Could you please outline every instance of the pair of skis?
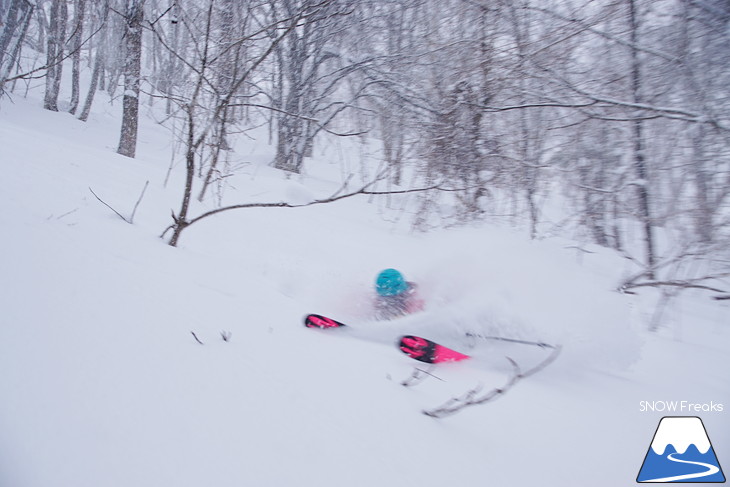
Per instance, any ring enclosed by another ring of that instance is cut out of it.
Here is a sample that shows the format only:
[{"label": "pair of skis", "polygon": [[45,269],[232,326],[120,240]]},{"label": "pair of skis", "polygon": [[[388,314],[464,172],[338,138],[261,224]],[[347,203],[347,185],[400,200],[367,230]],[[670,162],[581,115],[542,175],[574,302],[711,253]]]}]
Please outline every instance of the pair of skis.
[{"label": "pair of skis", "polygon": [[[477,338],[503,341],[528,345],[550,350],[550,352],[541,362],[529,369],[523,370],[511,357],[505,357],[511,365],[512,370],[506,382],[501,386],[488,391],[482,390],[481,384],[459,396],[451,398],[440,406],[422,411],[427,416],[439,418],[455,414],[467,407],[487,403],[502,396],[516,384],[520,381],[537,373],[555,360],[563,347],[542,342],[522,340],[489,335],[467,334],[470,338]],[[435,364],[465,360],[471,357],[422,337],[410,335],[400,337],[398,344],[399,349],[413,359],[430,364]],[[344,323],[320,315],[310,314],[305,317],[304,324],[310,328],[328,329],[346,327]],[[427,376],[432,375],[429,371],[416,368],[412,376],[401,384],[405,386],[411,386],[420,382]]]},{"label": "pair of skis", "polygon": [[[406,335],[399,338],[398,346],[401,351],[413,359],[430,364],[461,361],[471,357],[422,337],[411,335]],[[305,317],[304,323],[306,327],[312,328],[327,329],[344,327],[348,326],[343,323],[321,315],[314,314],[310,314]]]}]

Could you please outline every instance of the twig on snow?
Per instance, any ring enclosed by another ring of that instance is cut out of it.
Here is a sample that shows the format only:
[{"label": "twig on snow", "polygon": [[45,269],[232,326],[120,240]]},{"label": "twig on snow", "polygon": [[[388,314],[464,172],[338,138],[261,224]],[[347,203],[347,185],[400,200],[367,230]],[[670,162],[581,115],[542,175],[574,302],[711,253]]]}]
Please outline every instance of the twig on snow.
[{"label": "twig on snow", "polygon": [[132,223],[134,219],[137,209],[142,200],[147,188],[149,184],[149,179],[145,184],[141,193],[133,209],[132,213],[130,217],[130,223]]},{"label": "twig on snow", "polygon": [[135,215],[139,205],[141,202],[148,186],[150,181],[146,181],[142,191],[137,201],[134,206],[131,214],[129,218],[124,216],[110,205],[103,200],[95,193],[91,187],[89,187],[90,192],[94,195],[95,198],[111,210],[118,216],[123,220],[129,224],[133,224]]},{"label": "twig on snow", "polygon": [[203,345],[205,344],[197,337],[197,336],[194,331],[191,331],[191,333],[194,338],[197,342],[198,344]]},{"label": "twig on snow", "polygon": [[431,371],[434,367],[432,363],[426,370],[416,367],[414,369],[410,377],[401,382],[401,385],[405,387],[410,387],[418,384],[424,380],[428,377],[433,377],[441,381],[444,381],[439,377],[432,374]]},{"label": "twig on snow", "polygon": [[130,223],[130,222],[126,217],[121,214],[115,209],[103,200],[95,193],[91,187],[89,187],[90,192],[95,196],[95,198],[111,210],[118,216],[123,220],[128,223]]}]

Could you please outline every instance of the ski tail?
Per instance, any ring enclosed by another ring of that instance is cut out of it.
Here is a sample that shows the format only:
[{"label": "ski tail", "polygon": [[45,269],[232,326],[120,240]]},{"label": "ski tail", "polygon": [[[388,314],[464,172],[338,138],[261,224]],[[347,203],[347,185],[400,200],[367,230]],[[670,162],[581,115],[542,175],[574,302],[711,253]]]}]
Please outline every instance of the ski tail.
[{"label": "ski tail", "polygon": [[310,314],[305,317],[304,322],[305,326],[312,328],[328,329],[333,328],[345,327],[345,324],[324,316],[315,314]]},{"label": "ski tail", "polygon": [[438,363],[460,361],[471,357],[427,339],[420,337],[411,335],[407,335],[400,338],[399,345],[400,350],[413,359],[428,363]]}]

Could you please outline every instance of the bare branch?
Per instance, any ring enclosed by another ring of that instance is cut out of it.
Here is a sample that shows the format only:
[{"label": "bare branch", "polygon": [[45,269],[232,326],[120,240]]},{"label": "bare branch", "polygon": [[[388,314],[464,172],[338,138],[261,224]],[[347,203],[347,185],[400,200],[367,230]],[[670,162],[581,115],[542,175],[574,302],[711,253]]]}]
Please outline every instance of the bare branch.
[{"label": "bare branch", "polygon": [[493,389],[484,394],[480,395],[482,388],[481,384],[458,397],[452,398],[440,406],[427,410],[422,411],[425,415],[436,418],[446,417],[455,414],[467,407],[486,403],[492,401],[501,397],[521,380],[531,376],[544,369],[557,358],[563,348],[560,345],[552,347],[552,352],[542,361],[534,367],[522,373],[518,363],[509,357],[505,357],[510,363],[512,367],[510,375],[508,379],[502,387]]},{"label": "bare branch", "polygon": [[130,217],[130,223],[133,223],[134,219],[137,209],[143,198],[147,188],[149,184],[149,179],[145,184],[141,193],[137,201],[134,206],[133,210]]},{"label": "bare branch", "polygon": [[[705,277],[693,280],[671,280],[661,281],[657,280],[635,283],[629,283],[623,284],[620,288],[621,291],[625,292],[631,289],[643,287],[672,287],[686,289],[700,289],[723,294],[728,293],[728,290],[701,284],[698,283],[711,278],[709,277]],[[713,278],[728,277],[730,274],[721,274],[721,275],[711,277]],[[720,299],[719,297],[715,297],[715,299]]]},{"label": "bare branch", "polygon": [[518,105],[499,106],[501,107],[482,105],[473,105],[480,108],[489,113],[536,108],[585,108],[594,106],[599,102],[595,100],[590,101],[581,103],[563,103],[559,102],[543,103],[529,103]]},{"label": "bare branch", "polygon": [[251,103],[235,103],[228,106],[233,107],[246,107],[259,108],[268,110],[286,115],[290,117],[301,119],[312,123],[319,129],[336,136],[343,137],[361,136],[369,132],[367,130],[363,131],[344,133],[335,132],[325,127],[327,122],[322,123],[318,119],[298,114],[292,113],[282,109],[266,105]]},{"label": "bare branch", "polygon": [[124,221],[129,224],[133,224],[135,215],[139,205],[143,198],[147,188],[149,184],[149,181],[146,182],[129,218],[124,216],[111,206],[103,200],[95,193],[91,187],[89,187],[90,192],[95,196],[95,198],[111,210]]},{"label": "bare branch", "polygon": [[131,225],[131,221],[120,213],[115,209],[103,200],[95,193],[91,187],[89,187],[90,192],[95,196],[95,198],[111,210],[118,216],[123,220]]},{"label": "bare branch", "polygon": [[502,387],[493,389],[478,398],[477,396],[481,391],[483,386],[480,384],[473,389],[468,391],[461,396],[452,398],[440,406],[429,410],[422,411],[425,415],[436,418],[440,418],[454,414],[469,406],[486,403],[499,397],[513,387],[520,379],[521,372],[519,366],[513,359],[506,357],[512,366],[512,371],[507,381]]},{"label": "bare branch", "polygon": [[[668,53],[632,42],[598,29],[594,28],[591,24],[576,18],[569,18],[547,9],[535,7],[526,7],[526,8],[540,12],[561,20],[567,23],[580,25],[582,29],[627,47],[653,55],[672,62],[679,63],[681,59]],[[595,23],[602,23],[606,19],[598,18]]]},{"label": "bare branch", "polygon": [[212,210],[204,213],[188,221],[187,226],[191,225],[203,219],[220,213],[238,209],[259,208],[298,208],[330,203],[360,195],[385,195],[404,194],[422,192],[434,190],[443,191],[460,191],[456,189],[441,188],[438,184],[426,187],[408,189],[402,190],[374,191],[367,189],[376,183],[380,179],[376,179],[360,188],[351,192],[340,194],[336,193],[329,197],[315,200],[305,203],[297,204],[286,202],[256,203],[246,203],[227,206]]}]

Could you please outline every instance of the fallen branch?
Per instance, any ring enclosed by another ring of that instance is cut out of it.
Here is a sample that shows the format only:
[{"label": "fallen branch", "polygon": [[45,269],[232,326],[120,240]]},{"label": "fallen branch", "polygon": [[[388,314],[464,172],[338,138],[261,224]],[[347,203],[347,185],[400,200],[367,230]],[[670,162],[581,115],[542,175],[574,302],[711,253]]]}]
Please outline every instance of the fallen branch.
[{"label": "fallen branch", "polygon": [[470,338],[478,338],[486,340],[502,341],[506,342],[522,344],[536,346],[542,348],[548,348],[555,349],[557,346],[543,342],[518,339],[497,336],[476,334],[469,332],[465,335]]},{"label": "fallen branch", "polygon": [[[632,294],[630,290],[635,288],[648,287],[654,287],[658,288],[665,287],[671,287],[685,289],[696,289],[705,290],[718,293],[723,295],[727,295],[728,291],[723,289],[699,283],[708,279],[715,279],[723,277],[728,277],[728,274],[724,274],[719,276],[706,277],[693,280],[672,280],[660,281],[656,280],[641,282],[623,283],[618,290],[623,293]],[[715,297],[715,299],[724,299],[720,295],[719,297]]]},{"label": "fallen branch", "polygon": [[193,218],[181,216],[187,214],[187,208],[179,214],[172,213],[173,223],[162,232],[159,238],[164,238],[169,231],[174,232],[168,244],[173,247],[177,246],[182,231],[188,227],[202,220],[221,213],[235,210],[257,208],[300,208],[332,203],[360,195],[366,195],[373,196],[418,193],[430,191],[453,192],[463,191],[465,188],[445,188],[437,184],[412,189],[378,191],[370,189],[384,178],[387,170],[385,170],[373,180],[356,189],[347,192],[343,192],[347,183],[330,196],[303,203],[292,203],[283,201],[264,203],[247,203],[230,205],[205,212]]},{"label": "fallen branch", "polygon": [[422,411],[425,415],[436,418],[439,418],[452,415],[467,407],[486,403],[496,399],[502,396],[521,380],[526,378],[542,370],[555,360],[558,356],[562,348],[561,346],[554,346],[550,355],[537,365],[523,373],[517,363],[509,357],[505,357],[510,363],[512,367],[511,373],[506,383],[501,387],[493,389],[483,395],[479,395],[482,389],[482,383],[460,396],[452,398],[440,406],[432,409]]},{"label": "fallen branch", "polygon": [[96,199],[107,207],[123,220],[128,223],[130,223],[130,221],[124,216],[111,206],[103,200],[95,193],[91,187],[89,187],[90,192],[94,195]]},{"label": "fallen branch", "polygon": [[452,398],[442,405],[438,407],[428,410],[424,410],[423,414],[435,418],[439,418],[454,414],[469,406],[486,403],[499,397],[513,387],[520,379],[522,375],[519,366],[513,359],[506,357],[512,366],[512,373],[506,383],[500,388],[493,389],[481,397],[477,397],[483,386],[480,384],[474,388],[468,391],[461,396]]},{"label": "fallen branch", "polygon": [[129,218],[124,216],[114,208],[102,199],[95,193],[91,187],[88,188],[92,194],[96,199],[107,207],[128,224],[133,224],[135,215],[139,205],[141,202],[148,186],[150,181],[146,181],[142,191],[137,201],[134,206],[131,214]]}]

